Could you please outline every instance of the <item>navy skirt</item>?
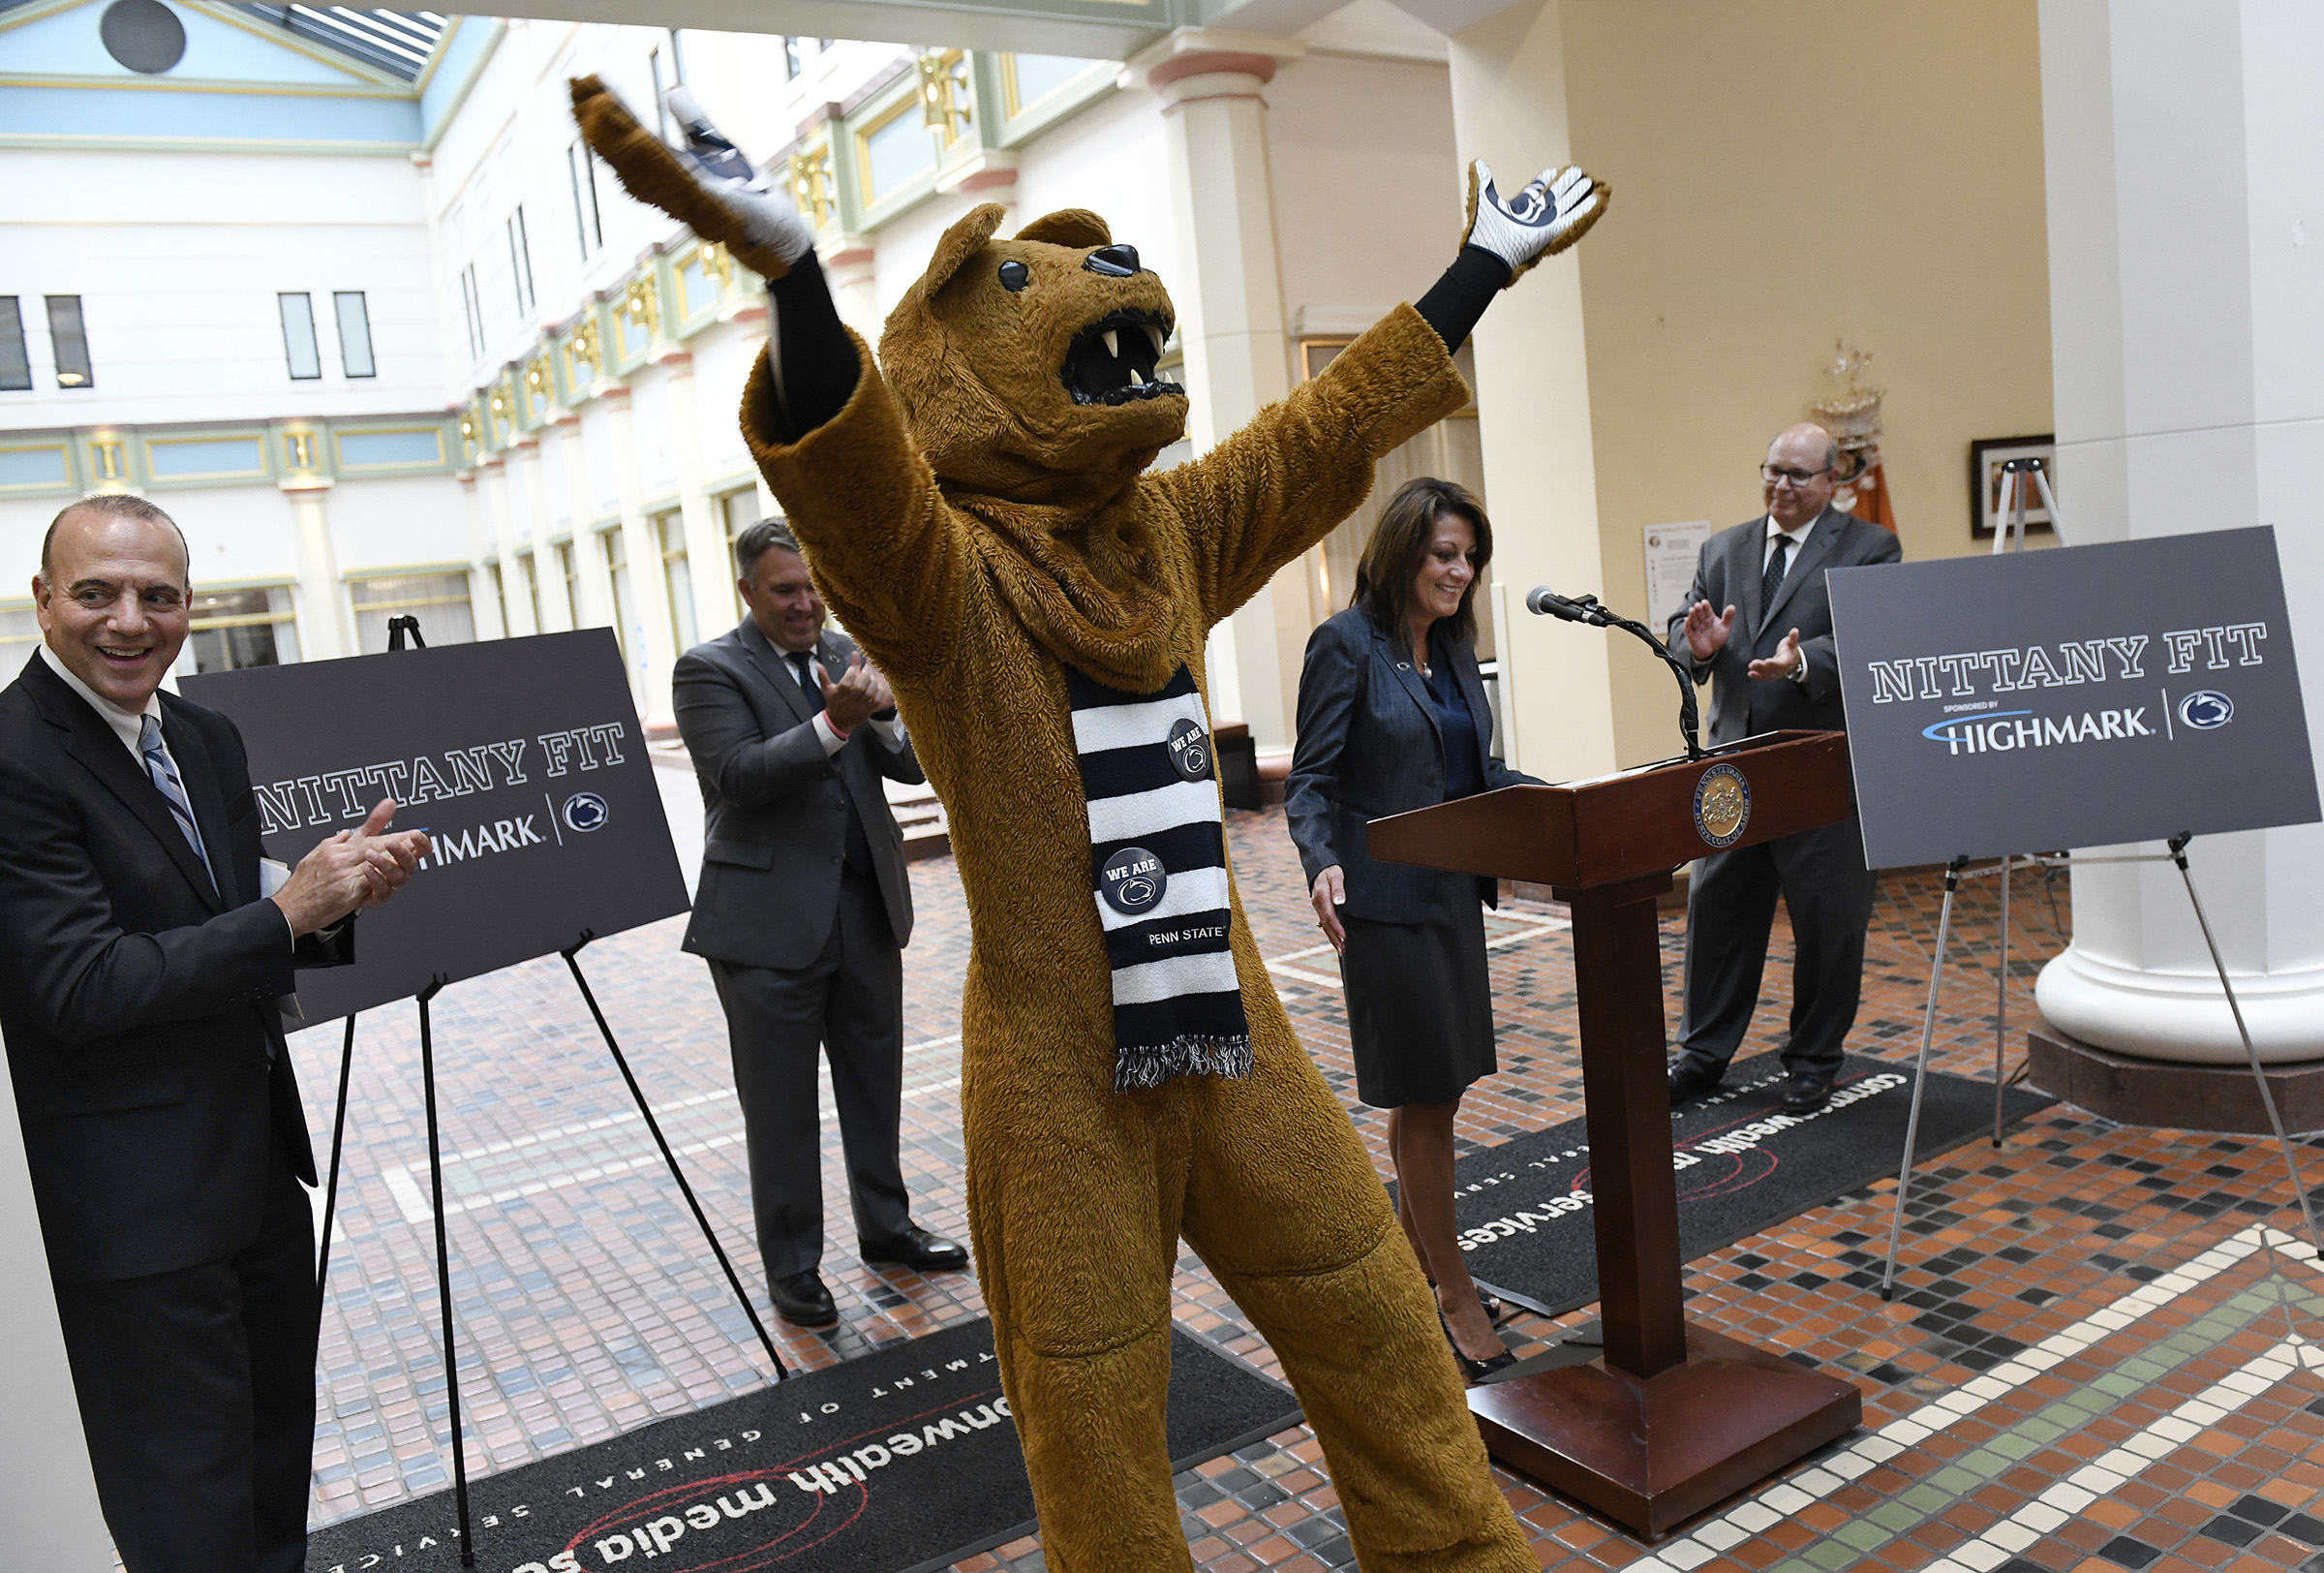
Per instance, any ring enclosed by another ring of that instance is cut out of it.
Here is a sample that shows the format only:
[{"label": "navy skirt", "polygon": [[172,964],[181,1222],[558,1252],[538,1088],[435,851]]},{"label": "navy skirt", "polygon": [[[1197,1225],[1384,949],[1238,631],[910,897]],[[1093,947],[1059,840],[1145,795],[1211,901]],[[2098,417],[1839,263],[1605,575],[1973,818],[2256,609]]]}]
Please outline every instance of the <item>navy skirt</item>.
[{"label": "navy skirt", "polygon": [[1348,938],[1340,967],[1361,1100],[1376,1108],[1452,1101],[1475,1081],[1497,1070],[1482,905],[1464,903],[1461,915],[1444,923],[1403,924],[1343,918]]}]

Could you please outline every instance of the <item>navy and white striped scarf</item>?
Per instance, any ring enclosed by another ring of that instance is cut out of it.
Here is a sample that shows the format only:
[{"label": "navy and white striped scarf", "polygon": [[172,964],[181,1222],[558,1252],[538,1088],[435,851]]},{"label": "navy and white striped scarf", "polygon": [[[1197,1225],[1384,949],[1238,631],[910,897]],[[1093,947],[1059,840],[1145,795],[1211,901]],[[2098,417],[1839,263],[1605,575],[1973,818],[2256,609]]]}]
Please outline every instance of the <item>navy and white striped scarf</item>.
[{"label": "navy and white striped scarf", "polygon": [[1249,1076],[1253,1064],[1249,1033],[1230,941],[1229,881],[1211,735],[1200,692],[1183,664],[1160,692],[1145,695],[1112,689],[1068,666],[1065,670],[1090,836],[1093,895],[1107,939],[1115,1005],[1116,1091],[1151,1088],[1178,1075]]}]

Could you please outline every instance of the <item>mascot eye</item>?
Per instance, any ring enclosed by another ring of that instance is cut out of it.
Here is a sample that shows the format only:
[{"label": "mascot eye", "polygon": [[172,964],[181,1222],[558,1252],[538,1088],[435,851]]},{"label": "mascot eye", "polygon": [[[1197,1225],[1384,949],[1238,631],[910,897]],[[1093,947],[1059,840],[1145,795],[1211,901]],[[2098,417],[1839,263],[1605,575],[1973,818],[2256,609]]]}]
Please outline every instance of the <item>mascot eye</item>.
[{"label": "mascot eye", "polygon": [[999,281],[1005,289],[1012,293],[1022,292],[1031,283],[1029,268],[1021,261],[1011,260],[1002,262],[998,269]]}]

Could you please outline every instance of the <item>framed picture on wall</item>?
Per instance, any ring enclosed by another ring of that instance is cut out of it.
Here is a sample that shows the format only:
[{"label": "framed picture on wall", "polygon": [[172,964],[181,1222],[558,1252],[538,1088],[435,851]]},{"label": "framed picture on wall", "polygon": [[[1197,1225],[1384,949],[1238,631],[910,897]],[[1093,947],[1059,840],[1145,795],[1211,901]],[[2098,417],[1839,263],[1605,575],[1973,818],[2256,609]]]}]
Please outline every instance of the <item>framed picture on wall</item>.
[{"label": "framed picture on wall", "polygon": [[[2054,437],[2047,435],[1972,441],[1970,452],[1971,521],[1972,539],[1990,540],[1995,534],[2003,500],[2003,465],[2014,459],[2039,458],[2053,493],[2057,487]],[[2033,486],[2031,476],[2021,472],[2020,485],[2026,496],[2025,519],[2028,532],[2051,530],[2051,520],[2038,489]]]}]

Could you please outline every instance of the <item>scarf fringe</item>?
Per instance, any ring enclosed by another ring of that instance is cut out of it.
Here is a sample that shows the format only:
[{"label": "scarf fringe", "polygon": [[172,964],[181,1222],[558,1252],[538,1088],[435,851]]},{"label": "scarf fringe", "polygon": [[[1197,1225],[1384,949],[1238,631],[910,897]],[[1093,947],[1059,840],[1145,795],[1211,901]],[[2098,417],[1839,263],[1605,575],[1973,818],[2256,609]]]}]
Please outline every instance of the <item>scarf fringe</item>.
[{"label": "scarf fringe", "polygon": [[1123,1092],[1152,1089],[1180,1075],[1216,1075],[1231,1079],[1248,1079],[1253,1071],[1253,1053],[1247,1033],[1229,1036],[1184,1034],[1163,1043],[1124,1046],[1118,1048],[1115,1091]]}]

